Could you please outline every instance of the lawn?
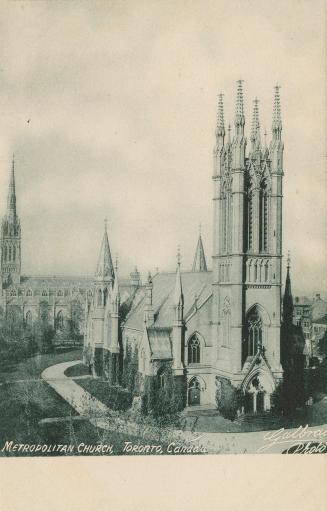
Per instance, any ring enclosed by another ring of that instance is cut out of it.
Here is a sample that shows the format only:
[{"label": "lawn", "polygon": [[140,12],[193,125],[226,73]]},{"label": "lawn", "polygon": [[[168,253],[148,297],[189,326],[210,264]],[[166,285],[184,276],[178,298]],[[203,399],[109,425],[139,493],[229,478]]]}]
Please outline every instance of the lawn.
[{"label": "lawn", "polygon": [[67,369],[66,370],[64,373],[67,377],[72,377],[76,378],[81,376],[85,376],[90,374],[88,366],[82,363],[71,366]]},{"label": "lawn", "polygon": [[0,382],[6,382],[24,380],[32,380],[40,378],[41,373],[48,367],[55,364],[68,361],[79,360],[82,358],[82,351],[80,347],[79,349],[66,350],[61,352],[57,352],[46,354],[39,354],[5,368],[0,368]]}]

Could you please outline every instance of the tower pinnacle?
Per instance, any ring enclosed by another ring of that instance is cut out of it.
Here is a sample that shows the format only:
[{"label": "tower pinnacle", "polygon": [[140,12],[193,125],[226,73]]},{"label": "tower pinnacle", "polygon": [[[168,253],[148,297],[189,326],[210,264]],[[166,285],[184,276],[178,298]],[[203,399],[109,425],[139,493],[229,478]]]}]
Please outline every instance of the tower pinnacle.
[{"label": "tower pinnacle", "polygon": [[174,303],[175,307],[183,307],[184,300],[182,288],[181,272],[180,271],[181,259],[180,248],[178,245],[177,258],[177,267],[175,284],[174,299]]},{"label": "tower pinnacle", "polygon": [[236,132],[238,133],[242,133],[243,135],[245,121],[244,112],[243,86],[243,84],[242,86],[243,80],[238,80],[237,84],[236,109],[235,118],[235,122]]},{"label": "tower pinnacle", "polygon": [[221,92],[218,96],[219,100],[218,101],[217,120],[216,135],[218,137],[224,137],[225,135],[224,119],[223,100],[223,95]]},{"label": "tower pinnacle", "polygon": [[272,125],[273,137],[275,138],[279,138],[280,140],[282,128],[281,114],[280,95],[280,86],[277,84],[275,87],[273,111],[273,120]]},{"label": "tower pinnacle", "polygon": [[261,142],[260,137],[260,131],[259,110],[259,106],[258,108],[259,100],[255,97],[253,110],[252,125],[251,136],[252,148],[254,149],[259,147]]}]

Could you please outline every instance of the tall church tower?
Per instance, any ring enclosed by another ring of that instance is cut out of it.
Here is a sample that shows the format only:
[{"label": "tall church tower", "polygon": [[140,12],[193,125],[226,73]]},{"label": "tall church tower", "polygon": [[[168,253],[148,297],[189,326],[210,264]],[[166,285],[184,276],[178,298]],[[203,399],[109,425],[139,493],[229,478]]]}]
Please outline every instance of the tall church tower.
[{"label": "tall church tower", "polygon": [[225,142],[223,95],[219,95],[213,179],[214,188],[213,279],[213,342],[216,347],[213,363],[218,375],[226,378],[236,385],[248,385],[255,370],[262,366],[262,381],[266,380],[270,393],[275,382],[282,377],[280,361],[281,285],[283,144],[281,137],[282,126],[281,117],[279,87],[275,87],[272,130],[272,139],[269,148],[260,141],[259,100],[254,99],[250,147],[247,155],[246,148],[243,85],[240,79],[237,89],[233,140],[230,127],[228,137]]},{"label": "tall church tower", "polygon": [[14,157],[13,155],[12,163],[7,201],[7,209],[1,225],[1,271],[2,281],[4,285],[16,284],[20,284],[21,268],[21,229],[19,219],[17,215],[16,206],[15,175],[15,166]]}]

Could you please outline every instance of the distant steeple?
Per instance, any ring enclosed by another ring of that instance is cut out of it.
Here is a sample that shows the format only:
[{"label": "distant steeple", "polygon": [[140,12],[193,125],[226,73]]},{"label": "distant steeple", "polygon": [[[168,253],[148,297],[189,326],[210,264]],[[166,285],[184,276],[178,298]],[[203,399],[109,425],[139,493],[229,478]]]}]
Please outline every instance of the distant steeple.
[{"label": "distant steeple", "polygon": [[7,213],[8,219],[15,220],[16,218],[16,200],[15,179],[15,163],[14,156],[13,154],[12,161],[10,177],[8,193],[7,202]]},{"label": "distant steeple", "polygon": [[192,267],[192,272],[205,272],[207,271],[207,267],[205,255],[202,241],[201,230],[201,226],[199,230],[199,235]]},{"label": "distant steeple", "polygon": [[102,242],[95,275],[97,280],[106,281],[113,281],[115,272],[114,271],[111,255],[108,238],[107,227],[107,219],[105,219],[105,226],[103,238]]},{"label": "distant steeple", "polygon": [[293,300],[291,288],[290,269],[290,252],[288,252],[287,265],[287,272],[286,276],[285,289],[283,299],[283,321],[284,325],[290,325],[292,324],[293,316]]}]

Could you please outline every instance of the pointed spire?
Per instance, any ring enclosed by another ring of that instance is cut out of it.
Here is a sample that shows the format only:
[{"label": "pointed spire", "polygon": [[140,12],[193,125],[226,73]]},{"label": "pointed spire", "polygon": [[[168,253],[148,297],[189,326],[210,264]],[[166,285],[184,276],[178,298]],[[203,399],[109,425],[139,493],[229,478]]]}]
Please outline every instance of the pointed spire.
[{"label": "pointed spire", "polygon": [[251,139],[253,149],[257,148],[259,147],[261,142],[260,137],[260,131],[259,110],[259,106],[258,108],[259,101],[256,97],[254,101],[254,102],[252,122]]},{"label": "pointed spire", "polygon": [[274,89],[275,89],[274,97],[273,116],[272,129],[274,138],[280,138],[281,136],[282,126],[281,115],[280,94],[280,86],[277,84]]},{"label": "pointed spire", "polygon": [[177,267],[175,284],[174,299],[174,303],[175,307],[183,307],[184,300],[182,288],[181,272],[180,271],[181,259],[180,248],[178,245],[177,258]]},{"label": "pointed spire", "polygon": [[243,85],[242,87],[243,80],[238,80],[236,103],[235,124],[237,134],[243,134],[244,132],[245,117],[244,116],[244,106],[243,89]]},{"label": "pointed spire", "polygon": [[16,218],[16,202],[15,181],[15,160],[14,155],[13,153],[12,161],[10,177],[8,192],[7,203],[7,213],[9,217]]},{"label": "pointed spire", "polygon": [[119,297],[120,299],[119,292],[119,288],[118,269],[118,257],[116,253],[115,262],[114,279],[112,291],[113,295],[113,300],[116,300],[114,301],[119,302]]},{"label": "pointed spire", "polygon": [[216,134],[217,138],[220,137],[224,138],[225,134],[224,120],[223,99],[223,95],[221,92],[218,96],[219,100],[218,100],[217,121]]},{"label": "pointed spire", "polygon": [[114,278],[114,270],[111,255],[108,238],[107,227],[107,218],[104,219],[105,226],[103,238],[102,242],[95,275],[98,281],[99,280],[112,281]]},{"label": "pointed spire", "polygon": [[285,289],[283,299],[283,322],[286,326],[286,324],[290,325],[292,324],[293,314],[293,300],[291,288],[290,269],[290,262],[291,264],[290,256],[290,252],[288,252],[287,263],[287,272],[286,276]]},{"label": "pointed spire", "polygon": [[227,142],[229,146],[231,143],[231,125],[229,122],[228,129],[228,137]]},{"label": "pointed spire", "polygon": [[192,272],[205,272],[207,271],[207,267],[205,255],[202,241],[201,230],[201,224],[199,230],[199,235],[192,267]]}]

